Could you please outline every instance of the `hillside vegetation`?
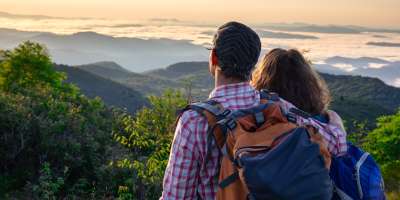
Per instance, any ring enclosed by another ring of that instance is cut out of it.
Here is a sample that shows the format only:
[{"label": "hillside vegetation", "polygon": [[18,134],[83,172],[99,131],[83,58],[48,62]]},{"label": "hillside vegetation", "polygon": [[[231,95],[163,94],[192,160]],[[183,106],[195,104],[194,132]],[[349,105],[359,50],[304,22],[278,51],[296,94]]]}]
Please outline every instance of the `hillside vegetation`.
[{"label": "hillside vegetation", "polygon": [[[1,57],[0,68],[0,199],[113,199],[118,197],[123,190],[119,187],[130,182],[133,188],[140,179],[138,171],[119,167],[113,163],[129,155],[129,149],[125,148],[113,135],[126,128],[124,124],[129,122],[124,118],[131,115],[123,111],[106,106],[100,98],[87,98],[79,88],[66,82],[66,74],[56,71],[44,47],[36,43],[26,42],[12,50],[0,52]],[[78,75],[70,72],[74,70],[57,66],[59,70],[63,70],[77,77],[86,78],[94,84],[106,84],[97,86],[104,89],[108,88],[109,81],[83,73]],[[137,163],[145,162],[143,152],[138,150],[137,154],[143,155]],[[84,88],[87,83],[77,82]],[[145,192],[147,190],[138,188],[137,191]],[[113,95],[120,95],[117,90]]]},{"label": "hillside vegetation", "polygon": [[[91,98],[99,97],[109,106],[113,106],[121,108],[127,109],[127,111],[133,114],[140,108],[148,103],[144,96],[139,92],[130,87],[124,85],[116,82],[109,79],[104,78],[76,67],[72,67],[63,65],[56,65],[55,68],[58,71],[65,73],[67,77],[65,81],[68,83],[72,83],[79,87],[81,92],[87,96]],[[107,66],[112,67],[112,64]]]},{"label": "hillside vegetation", "polygon": [[117,64],[113,62],[99,62],[101,63],[96,63],[85,65],[80,65],[76,67],[80,69],[91,73],[96,75],[116,82],[138,91],[145,95],[157,94],[158,95],[162,94],[163,91],[169,88],[179,88],[179,83],[167,79],[149,76],[148,75],[131,72],[127,71],[123,68]]},{"label": "hillside vegetation", "polygon": [[[351,129],[353,121],[364,122],[372,129],[375,125],[375,119],[382,115],[391,114],[395,113],[400,104],[400,89],[387,85],[377,78],[343,75],[333,75],[321,73],[320,75],[325,79],[332,94],[333,100],[331,104],[331,108],[337,111],[346,121]],[[132,88],[134,88],[146,95],[153,94],[162,94],[162,91],[168,88],[173,88],[182,90],[190,88],[191,95],[198,100],[206,99],[214,84],[214,79],[209,75],[207,62],[182,62],[161,69],[149,71],[142,74],[132,73],[123,73],[127,77],[114,76],[110,75],[118,73],[112,71],[121,71],[121,69],[113,70],[116,67],[109,67],[106,65],[98,66],[98,64],[88,65],[81,67],[90,72],[118,82]],[[104,73],[106,67],[108,72]]]}]

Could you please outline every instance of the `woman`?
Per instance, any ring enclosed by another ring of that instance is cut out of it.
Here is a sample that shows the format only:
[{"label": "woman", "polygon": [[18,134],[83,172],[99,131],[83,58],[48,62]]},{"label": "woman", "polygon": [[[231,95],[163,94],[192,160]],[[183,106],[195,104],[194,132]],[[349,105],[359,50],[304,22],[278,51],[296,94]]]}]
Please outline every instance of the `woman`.
[{"label": "woman", "polygon": [[345,153],[347,149],[346,140],[346,133],[341,118],[333,111],[327,110],[330,100],[330,95],[325,83],[312,68],[308,62],[299,51],[292,49],[288,50],[280,49],[274,49],[264,56],[260,64],[253,73],[252,80],[252,84],[257,90],[265,89],[279,94],[281,107],[286,113],[292,107],[296,107],[311,114],[313,117],[307,119],[298,116],[297,123],[301,125],[311,125],[317,128],[327,142],[328,148],[330,152],[336,155],[340,155]]}]

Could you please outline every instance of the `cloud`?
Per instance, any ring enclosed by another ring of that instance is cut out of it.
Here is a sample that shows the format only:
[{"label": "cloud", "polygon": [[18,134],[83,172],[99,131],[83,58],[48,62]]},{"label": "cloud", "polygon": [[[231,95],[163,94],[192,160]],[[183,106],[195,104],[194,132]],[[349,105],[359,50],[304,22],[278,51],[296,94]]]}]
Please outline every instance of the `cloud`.
[{"label": "cloud", "polygon": [[365,68],[370,68],[379,69],[385,66],[385,64],[379,63],[368,63],[368,67]]},{"label": "cloud", "polygon": [[258,33],[260,37],[268,38],[285,39],[319,39],[319,38],[314,36],[308,35],[299,34],[295,34],[280,32],[275,32],[263,30],[257,30],[257,34]]},{"label": "cloud", "polygon": [[350,72],[356,69],[353,65],[349,64],[341,63],[337,63],[339,64],[334,64],[331,66],[333,66],[337,68],[341,69],[345,71]]},{"label": "cloud", "polygon": [[400,43],[384,42],[369,42],[365,44],[373,46],[388,47],[400,47]]},{"label": "cloud", "polygon": [[261,26],[261,27],[273,30],[285,31],[296,32],[307,32],[322,33],[345,34],[357,34],[366,32],[383,33],[400,33],[399,29],[374,28],[348,25],[349,26],[335,25],[320,25],[301,23],[294,23],[290,24],[286,23],[277,23],[273,24],[266,24]]},{"label": "cloud", "polygon": [[400,87],[400,78],[397,78],[394,82],[394,84],[393,85],[397,87]]}]

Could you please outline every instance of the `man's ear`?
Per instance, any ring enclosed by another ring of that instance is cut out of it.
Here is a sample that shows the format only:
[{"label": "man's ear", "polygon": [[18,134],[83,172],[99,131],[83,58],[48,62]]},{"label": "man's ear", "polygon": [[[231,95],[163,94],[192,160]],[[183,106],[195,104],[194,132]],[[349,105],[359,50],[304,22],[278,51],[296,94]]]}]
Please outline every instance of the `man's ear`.
[{"label": "man's ear", "polygon": [[212,49],[210,53],[209,66],[209,70],[211,74],[214,78],[215,75],[215,72],[217,68],[218,64],[218,61],[215,50],[214,48],[213,51]]},{"label": "man's ear", "polygon": [[216,66],[218,65],[218,60],[215,49],[212,49],[211,54],[211,65]]}]

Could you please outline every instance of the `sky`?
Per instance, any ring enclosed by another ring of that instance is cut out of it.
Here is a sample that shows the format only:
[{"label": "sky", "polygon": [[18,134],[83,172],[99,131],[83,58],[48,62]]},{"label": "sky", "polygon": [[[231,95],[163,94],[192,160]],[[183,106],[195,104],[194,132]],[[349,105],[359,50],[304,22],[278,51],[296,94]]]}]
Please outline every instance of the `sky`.
[{"label": "sky", "polygon": [[130,20],[156,18],[172,18],[186,21],[190,21],[214,23],[219,23],[230,20],[238,20],[247,23],[260,23],[301,22],[319,24],[356,25],[392,28],[400,28],[400,0],[0,0],[0,11],[18,14],[35,14],[66,17],[86,17],[120,19],[126,19]]}]

